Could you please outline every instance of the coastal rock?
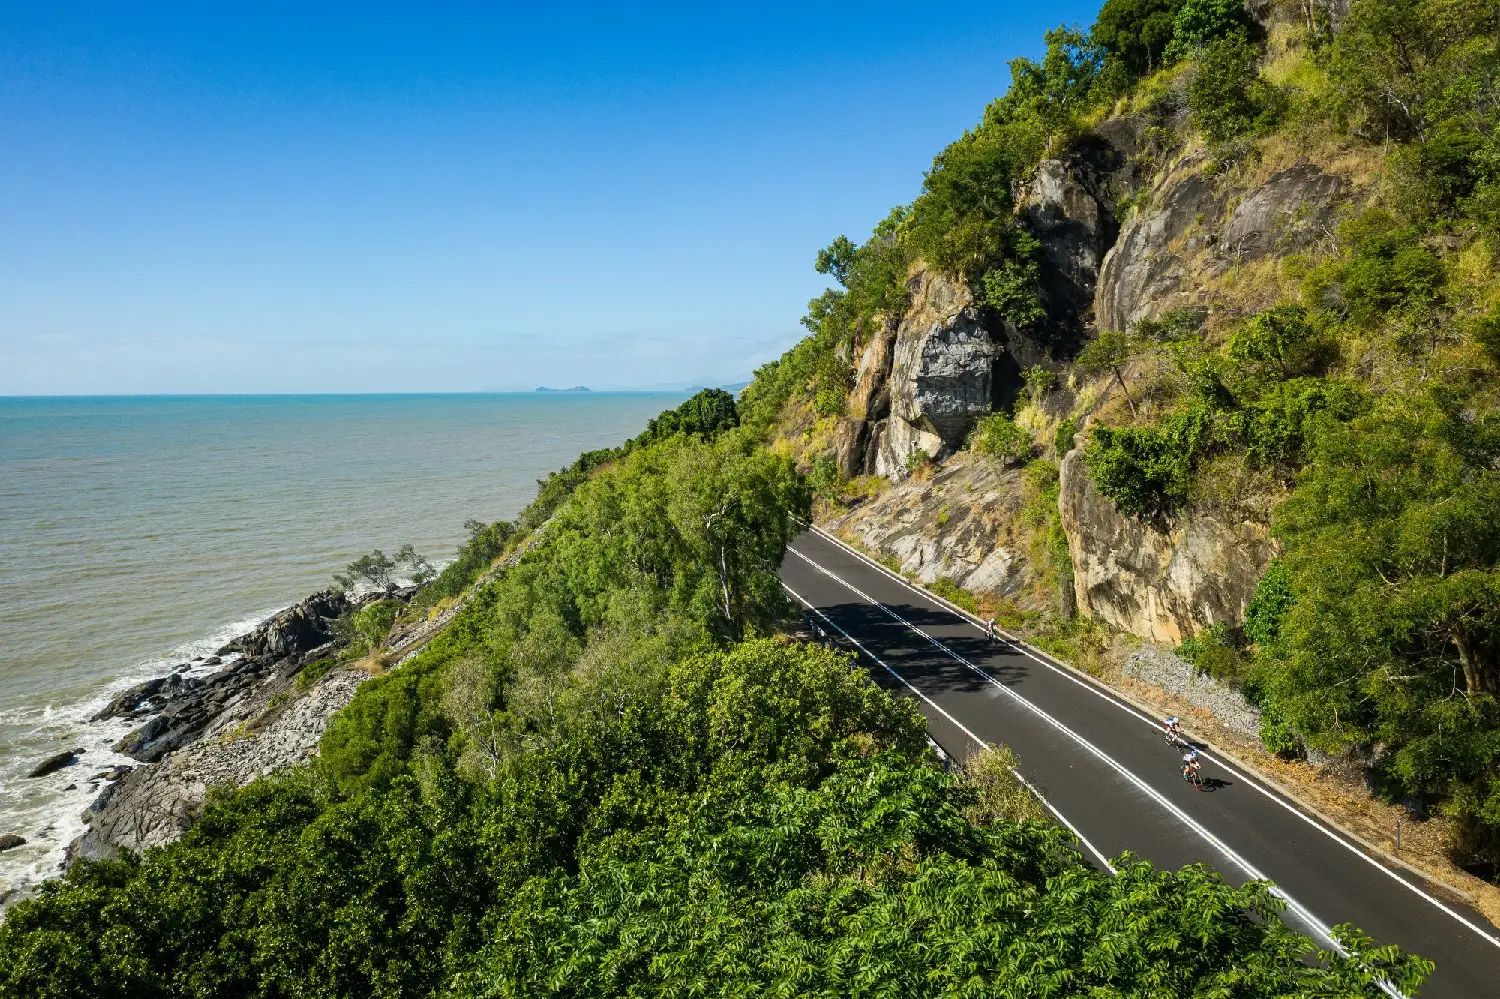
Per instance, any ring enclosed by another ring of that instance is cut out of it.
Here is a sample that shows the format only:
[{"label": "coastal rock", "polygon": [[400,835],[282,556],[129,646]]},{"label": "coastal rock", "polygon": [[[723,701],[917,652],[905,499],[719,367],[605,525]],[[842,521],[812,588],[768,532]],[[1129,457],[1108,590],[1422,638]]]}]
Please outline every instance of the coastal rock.
[{"label": "coastal rock", "polygon": [[1300,250],[1325,234],[1332,227],[1334,207],[1345,186],[1339,178],[1325,173],[1311,163],[1303,163],[1277,173],[1263,186],[1252,192],[1234,209],[1223,229],[1220,243],[1225,254],[1239,260],[1254,260],[1276,251],[1293,252]]},{"label": "coastal rock", "polygon": [[[920,450],[935,459],[959,447],[976,419],[995,405],[1000,394],[1019,385],[1019,370],[997,342],[964,284],[928,268],[916,271],[908,282],[910,305],[896,332],[890,373],[885,386],[891,405],[873,471],[897,479],[905,477],[908,460]],[[1008,362],[1011,378],[999,374]]]},{"label": "coastal rock", "polygon": [[49,775],[71,765],[84,750],[83,748],[77,748],[52,755],[41,761],[30,771],[25,776],[29,778],[38,778]]},{"label": "coastal rock", "polygon": [[0,852],[15,848],[26,844],[27,840],[25,838],[12,834],[0,835]]},{"label": "coastal rock", "polygon": [[125,717],[135,712],[142,703],[162,689],[168,678],[155,678],[136,685],[119,694],[89,720],[96,722],[118,717]]},{"label": "coastal rock", "polygon": [[281,658],[308,651],[333,640],[333,621],[354,607],[342,591],[328,589],[315,594],[272,617],[247,634],[229,643],[218,651],[219,657],[238,651],[249,657],[268,657]]},{"label": "coastal rock", "polygon": [[1223,198],[1215,192],[1211,179],[1202,172],[1205,162],[1202,156],[1190,158],[1171,172],[1154,192],[1147,210],[1131,217],[1101,265],[1094,306],[1097,329],[1122,330],[1141,319],[1157,316],[1175,307],[1197,304],[1197,295],[1183,284],[1189,270],[1183,256],[1206,245],[1211,236],[1206,225],[1218,217]]},{"label": "coastal rock", "polygon": [[170,724],[168,719],[160,715],[150,719],[146,724],[128,734],[116,743],[112,748],[114,752],[132,756],[138,759],[147,759],[149,755],[148,746],[169,730]]},{"label": "coastal rock", "polygon": [[1349,182],[1304,162],[1276,172],[1251,188],[1216,189],[1214,179],[1205,172],[1207,161],[1201,152],[1186,157],[1161,177],[1142,211],[1129,219],[1100,267],[1093,307],[1098,329],[1125,329],[1140,319],[1157,317],[1174,308],[1212,304],[1205,289],[1212,279],[1238,265],[1275,255],[1297,252],[1328,235],[1336,208],[1350,193]]},{"label": "coastal rock", "polygon": [[346,705],[369,674],[349,669],[334,669],[300,693],[290,678],[270,680],[235,709],[215,719],[202,738],[177,750],[160,763],[139,767],[105,788],[85,814],[90,828],[70,846],[69,858],[113,858],[123,850],[139,851],[176,840],[201,813],[210,787],[238,787],[311,757],[332,715]]},{"label": "coastal rock", "polygon": [[1074,569],[1075,598],[1079,612],[1116,628],[1174,647],[1185,638],[1216,623],[1239,624],[1249,600],[1275,549],[1265,525],[1208,512],[1185,513],[1159,522],[1123,515],[1096,490],[1082,459],[1082,450],[1074,449],[1061,464],[1059,510]]}]

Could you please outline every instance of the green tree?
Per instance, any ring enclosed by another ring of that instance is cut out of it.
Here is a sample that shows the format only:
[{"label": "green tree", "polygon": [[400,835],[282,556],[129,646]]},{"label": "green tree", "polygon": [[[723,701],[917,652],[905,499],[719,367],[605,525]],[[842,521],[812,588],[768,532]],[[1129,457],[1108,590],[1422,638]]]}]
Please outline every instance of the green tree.
[{"label": "green tree", "polygon": [[1091,33],[1095,41],[1137,76],[1146,74],[1162,66],[1164,54],[1172,39],[1175,20],[1184,0],[1105,0]]},{"label": "green tree", "polygon": [[1129,393],[1123,374],[1123,367],[1139,348],[1138,340],[1125,331],[1104,330],[1084,347],[1076,360],[1077,368],[1085,374],[1092,376],[1109,373],[1118,384],[1132,414],[1136,413],[1135,404]]},{"label": "green tree", "polygon": [[1287,101],[1283,92],[1260,76],[1258,69],[1259,49],[1242,33],[1235,32],[1206,42],[1199,48],[1195,68],[1188,87],[1188,105],[1190,121],[1212,147],[1223,147],[1240,137],[1268,132],[1285,112]]},{"label": "green tree", "polygon": [[392,575],[397,567],[397,562],[381,550],[377,549],[349,563],[344,573],[335,573],[334,578],[342,590],[351,591],[362,581],[377,590],[383,590],[391,581]]},{"label": "green tree", "polygon": [[1495,696],[1500,693],[1500,474],[1493,469],[1500,452],[1500,431],[1492,416],[1477,417],[1441,397],[1386,396],[1368,413],[1344,424],[1329,421],[1316,436],[1308,466],[1276,518],[1276,533],[1284,540],[1285,592],[1290,595],[1263,658],[1262,683],[1281,716],[1314,745],[1330,748],[1379,742],[1391,748],[1380,769],[1397,793],[1429,794],[1449,799],[1468,820],[1500,832],[1500,746],[1491,735],[1500,725]]},{"label": "green tree", "polygon": [[1183,0],[1174,14],[1171,39],[1164,52],[1165,61],[1172,62],[1186,58],[1200,57],[1204,51],[1216,42],[1235,36],[1247,39],[1254,37],[1259,27],[1245,8],[1243,0]]}]

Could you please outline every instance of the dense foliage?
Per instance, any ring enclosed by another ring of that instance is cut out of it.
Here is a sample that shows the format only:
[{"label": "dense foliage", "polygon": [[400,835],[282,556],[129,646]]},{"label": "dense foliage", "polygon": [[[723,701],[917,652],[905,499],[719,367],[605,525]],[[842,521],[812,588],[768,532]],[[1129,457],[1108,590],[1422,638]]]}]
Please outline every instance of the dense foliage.
[{"label": "dense foliage", "polygon": [[520,561],[485,582],[448,629],[411,662],[367,682],[326,733],[318,759],[296,770],[220,797],[178,843],[114,862],[85,862],[12,909],[0,930],[0,996],[11,997],[802,995],[822,996],[1135,994],[1376,995],[1382,978],[1412,989],[1431,967],[1342,929],[1349,957],[1321,953],[1280,921],[1281,904],[1262,883],[1233,888],[1201,866],[1170,874],[1123,856],[1113,876],[1089,866],[1009,775],[1015,760],[1001,752],[982,758],[970,783],[938,767],[912,702],[885,693],[843,653],[761,636],[787,609],[775,581],[782,550],[809,502],[801,477],[742,431],[708,441],[682,434],[632,450],[575,489]]},{"label": "dense foliage", "polygon": [[1188,94],[1193,120],[1212,145],[1273,128],[1280,108],[1297,105],[1302,120],[1387,149],[1388,180],[1370,204],[1347,207],[1332,232],[1330,252],[1293,257],[1287,270],[1302,285],[1295,299],[1207,334],[1153,324],[1101,337],[1080,361],[1127,389],[1127,374],[1166,365],[1175,401],[1154,416],[1131,421],[1092,429],[1084,453],[1096,484],[1123,512],[1167,517],[1197,502],[1206,468],[1286,490],[1272,524],[1286,552],[1273,562],[1247,610],[1243,634],[1198,635],[1184,650],[1212,670],[1235,674],[1265,711],[1267,745],[1280,752],[1351,752],[1368,760],[1381,790],[1421,811],[1437,808],[1455,819],[1454,854],[1483,874],[1500,872],[1500,578],[1500,505],[1496,330],[1496,217],[1500,112],[1500,17],[1492,4],[1463,0],[1354,0],[1337,33],[1314,24],[1300,86],[1277,94],[1256,73],[1252,36],[1231,31],[1204,45]]}]

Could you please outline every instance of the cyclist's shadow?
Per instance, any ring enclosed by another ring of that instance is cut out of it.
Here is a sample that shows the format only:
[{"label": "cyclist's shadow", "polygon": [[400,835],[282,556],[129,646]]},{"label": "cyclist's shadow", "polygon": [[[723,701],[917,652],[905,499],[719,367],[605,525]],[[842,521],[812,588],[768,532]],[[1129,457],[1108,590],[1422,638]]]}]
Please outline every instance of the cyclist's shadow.
[{"label": "cyclist's shadow", "polygon": [[1216,777],[1205,777],[1202,782],[1204,791],[1209,792],[1213,792],[1225,788],[1232,787],[1232,783]]}]

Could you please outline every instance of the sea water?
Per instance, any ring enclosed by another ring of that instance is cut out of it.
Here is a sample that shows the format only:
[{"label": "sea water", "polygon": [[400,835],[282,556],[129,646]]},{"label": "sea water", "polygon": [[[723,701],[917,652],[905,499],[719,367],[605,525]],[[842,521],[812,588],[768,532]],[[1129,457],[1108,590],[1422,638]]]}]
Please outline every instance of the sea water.
[{"label": "sea water", "polygon": [[[618,444],[685,395],[665,393],[476,394],[472,395],[0,398],[0,833],[24,836],[28,844],[0,853],[0,899],[58,871],[66,844],[83,830],[79,815],[99,790],[95,775],[114,763],[135,763],[108,750],[132,725],[88,721],[116,692],[211,651],[277,610],[332,582],[332,573],[373,547],[392,552],[407,542],[438,564],[451,557],[468,519],[510,519],[535,496],[536,481],[589,449]],[[80,761],[46,778],[23,777],[45,755],[82,746]]]}]

